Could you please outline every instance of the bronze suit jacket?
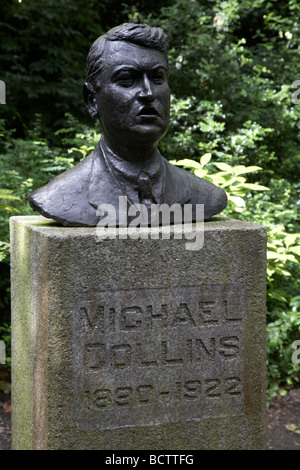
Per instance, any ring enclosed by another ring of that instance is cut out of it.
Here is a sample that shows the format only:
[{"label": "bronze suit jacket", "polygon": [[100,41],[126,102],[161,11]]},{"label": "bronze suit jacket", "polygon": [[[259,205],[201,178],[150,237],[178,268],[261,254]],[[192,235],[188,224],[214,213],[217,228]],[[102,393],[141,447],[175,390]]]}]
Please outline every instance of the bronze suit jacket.
[{"label": "bronze suit jacket", "polygon": [[[55,220],[66,226],[96,226],[100,220],[97,214],[97,207],[102,204],[111,204],[115,207],[118,218],[119,197],[124,195],[108,167],[103,156],[100,144],[91,154],[73,168],[61,174],[52,180],[46,185],[34,191],[29,197],[29,202],[34,211],[38,211],[44,216]],[[193,220],[195,220],[195,213],[196,204],[204,204],[204,216],[205,220],[220,212],[226,207],[227,199],[225,191],[211,183],[192,174],[185,170],[171,164],[160,155],[165,181],[164,193],[162,202],[170,206],[176,203],[193,205]]]}]

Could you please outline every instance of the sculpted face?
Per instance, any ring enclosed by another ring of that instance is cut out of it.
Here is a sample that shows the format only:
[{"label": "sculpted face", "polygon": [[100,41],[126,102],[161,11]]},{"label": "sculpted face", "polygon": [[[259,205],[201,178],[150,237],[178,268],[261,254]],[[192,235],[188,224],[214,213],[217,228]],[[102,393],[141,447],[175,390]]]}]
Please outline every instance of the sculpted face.
[{"label": "sculpted face", "polygon": [[167,78],[167,71],[168,67],[166,56],[158,50],[146,48],[125,41],[107,41],[104,58],[104,66],[99,78],[99,89],[95,95],[95,99],[102,130],[109,143],[114,147],[114,143],[122,143],[128,147],[143,144],[155,145],[162,136],[166,133],[169,122],[170,94]]}]

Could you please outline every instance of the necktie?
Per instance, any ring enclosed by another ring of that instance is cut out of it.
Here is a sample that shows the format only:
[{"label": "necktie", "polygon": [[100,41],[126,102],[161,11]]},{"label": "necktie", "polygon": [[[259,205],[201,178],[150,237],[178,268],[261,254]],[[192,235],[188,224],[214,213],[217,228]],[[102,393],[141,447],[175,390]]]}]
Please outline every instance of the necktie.
[{"label": "necktie", "polygon": [[140,203],[145,205],[149,210],[153,199],[152,194],[152,184],[149,176],[143,171],[141,171],[138,178],[138,183],[139,197]]}]

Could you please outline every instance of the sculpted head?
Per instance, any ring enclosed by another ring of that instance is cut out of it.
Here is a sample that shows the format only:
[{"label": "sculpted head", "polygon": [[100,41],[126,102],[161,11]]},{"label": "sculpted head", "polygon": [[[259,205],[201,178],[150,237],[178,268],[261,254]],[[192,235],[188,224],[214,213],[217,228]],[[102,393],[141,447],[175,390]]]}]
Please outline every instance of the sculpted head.
[{"label": "sculpted head", "polygon": [[166,133],[169,121],[170,93],[168,83],[168,60],[167,56],[168,46],[168,41],[167,37],[161,28],[153,28],[146,25],[124,24],[111,30],[96,40],[89,51],[86,70],[87,80],[84,86],[84,97],[87,108],[91,116],[99,119],[103,134],[107,140],[113,147],[121,143],[128,147],[135,145],[144,144],[156,145],[160,138]]}]

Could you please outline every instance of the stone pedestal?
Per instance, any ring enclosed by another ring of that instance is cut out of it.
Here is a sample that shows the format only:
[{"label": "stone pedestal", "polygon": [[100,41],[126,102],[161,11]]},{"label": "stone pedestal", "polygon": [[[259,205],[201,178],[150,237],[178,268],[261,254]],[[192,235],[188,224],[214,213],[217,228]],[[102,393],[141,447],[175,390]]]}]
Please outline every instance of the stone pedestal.
[{"label": "stone pedestal", "polygon": [[[118,231],[116,239],[101,240],[95,228],[72,228],[62,227],[40,216],[11,217],[12,263],[12,323],[13,333],[12,356],[12,449],[106,449],[110,450],[223,449],[262,449],[265,444],[265,300],[266,278],[266,230],[262,226],[217,216],[205,224],[204,245],[200,250],[187,249],[186,238],[176,239],[172,226],[173,239],[133,239]],[[200,234],[201,226],[193,225],[194,234]],[[166,227],[157,229],[157,233],[164,234]]]}]

